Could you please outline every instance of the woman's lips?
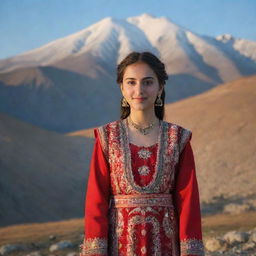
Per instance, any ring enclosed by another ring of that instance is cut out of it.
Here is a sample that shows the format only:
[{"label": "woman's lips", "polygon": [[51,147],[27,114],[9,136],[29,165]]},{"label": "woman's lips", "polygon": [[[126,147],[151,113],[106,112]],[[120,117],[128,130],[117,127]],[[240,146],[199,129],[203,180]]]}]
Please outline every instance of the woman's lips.
[{"label": "woman's lips", "polygon": [[139,101],[143,101],[147,98],[134,98],[135,100]]}]

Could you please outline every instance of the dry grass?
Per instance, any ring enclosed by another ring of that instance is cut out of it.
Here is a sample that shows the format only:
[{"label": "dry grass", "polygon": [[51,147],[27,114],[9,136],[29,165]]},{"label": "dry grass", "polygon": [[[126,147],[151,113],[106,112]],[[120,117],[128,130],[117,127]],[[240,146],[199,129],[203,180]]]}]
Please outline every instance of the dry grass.
[{"label": "dry grass", "polygon": [[[72,220],[65,221],[42,223],[27,224],[21,225],[17,225],[5,227],[0,229],[0,238],[1,236],[0,245],[11,243],[22,243],[41,242],[48,241],[50,235],[55,235],[58,241],[61,240],[68,239],[72,241],[77,241],[81,240],[81,236],[83,233],[83,219],[70,219]],[[237,215],[220,214],[212,216],[202,217],[203,232],[204,238],[210,236],[220,235],[228,231],[233,230],[247,231],[256,227],[256,211],[252,211],[254,212],[250,212]]]},{"label": "dry grass", "polygon": [[20,243],[35,242],[48,240],[50,235],[54,235],[58,237],[58,240],[68,239],[72,240],[79,239],[80,235],[83,234],[83,219],[70,219],[72,220],[54,222],[40,223],[29,224],[15,225],[1,228],[0,231],[0,238],[1,236],[0,245],[11,243]]},{"label": "dry grass", "polygon": [[233,230],[242,231],[247,231],[252,229],[256,227],[256,211],[251,211],[253,212],[249,212],[241,214],[233,215],[225,214],[221,214],[210,216],[204,217],[202,220],[203,229],[204,237],[210,236],[221,235],[226,232],[229,231]]},{"label": "dry grass", "polygon": [[77,136],[90,138],[94,138],[94,135],[93,128],[89,128],[89,129],[74,131],[75,132],[66,133],[67,136]]}]

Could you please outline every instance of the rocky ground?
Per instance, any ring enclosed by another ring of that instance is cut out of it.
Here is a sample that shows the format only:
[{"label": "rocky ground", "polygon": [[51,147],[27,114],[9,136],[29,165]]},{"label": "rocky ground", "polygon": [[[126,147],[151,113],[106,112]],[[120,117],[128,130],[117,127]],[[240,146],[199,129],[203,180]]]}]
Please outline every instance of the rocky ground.
[{"label": "rocky ground", "polygon": [[229,256],[242,255],[255,256],[256,254],[256,228],[254,228],[254,229],[247,232],[231,231],[228,232],[222,236],[212,237],[204,240],[204,243],[206,251],[206,255],[210,256],[225,255]]},{"label": "rocky ground", "polygon": [[[70,221],[24,225],[19,225],[11,227],[0,228],[0,255],[7,256],[79,256],[79,246],[83,238],[83,219],[75,219]],[[203,233],[205,249],[205,256],[256,256],[256,211],[236,215],[224,214],[203,217],[202,221],[203,225]]]},{"label": "rocky ground", "polygon": [[[204,243],[206,251],[206,256],[216,256],[220,255],[225,256],[236,256],[240,255],[249,256],[256,256],[256,228],[247,232],[232,231],[228,232],[222,236],[208,238],[204,240]],[[79,240],[75,241],[66,240],[62,240],[57,242],[57,237],[51,235],[47,241],[43,242],[22,244],[8,244],[1,246],[0,251],[0,255],[12,255],[19,256],[17,255],[32,256],[46,256],[44,255],[53,256],[79,256]],[[80,235],[81,240],[84,235]]]},{"label": "rocky ground", "polygon": [[[51,235],[48,240],[49,241],[43,241],[35,243],[34,242],[30,243],[22,244],[23,243],[17,244],[7,244],[0,247],[0,254],[3,255],[8,255],[12,256],[13,255],[17,256],[21,255],[32,256],[46,256],[44,255],[52,256],[78,256],[79,254],[79,247],[80,239],[76,241],[66,240],[61,240],[57,242],[58,238],[55,236]],[[82,240],[82,234],[80,237],[81,237]]]}]

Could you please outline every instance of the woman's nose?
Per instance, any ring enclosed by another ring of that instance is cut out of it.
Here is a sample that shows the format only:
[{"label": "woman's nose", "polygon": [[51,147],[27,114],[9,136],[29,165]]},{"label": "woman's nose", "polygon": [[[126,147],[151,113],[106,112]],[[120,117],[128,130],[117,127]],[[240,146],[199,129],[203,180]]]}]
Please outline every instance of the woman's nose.
[{"label": "woman's nose", "polygon": [[143,82],[139,82],[138,81],[137,86],[136,88],[138,93],[142,93],[144,89]]}]

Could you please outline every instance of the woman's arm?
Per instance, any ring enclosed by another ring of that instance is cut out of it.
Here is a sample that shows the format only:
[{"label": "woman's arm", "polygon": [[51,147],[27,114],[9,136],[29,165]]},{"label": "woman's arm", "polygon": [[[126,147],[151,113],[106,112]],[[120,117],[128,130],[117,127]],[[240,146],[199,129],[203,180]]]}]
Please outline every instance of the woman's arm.
[{"label": "woman's arm", "polygon": [[80,256],[91,255],[89,256],[107,255],[108,243],[108,219],[109,197],[110,192],[109,185],[110,182],[109,177],[109,172],[108,165],[103,152],[100,141],[97,129],[94,129],[95,142],[90,165],[90,169],[88,182],[87,189],[85,205],[84,233],[85,235],[84,239],[83,244],[80,245]]},{"label": "woman's arm", "polygon": [[177,212],[179,220],[179,235],[181,256],[204,255],[204,249],[202,239],[201,220],[200,205],[198,187],[196,176],[195,165],[193,153],[190,141],[188,141],[182,152],[180,156],[178,170],[177,169],[176,185],[174,194],[174,198]]}]

